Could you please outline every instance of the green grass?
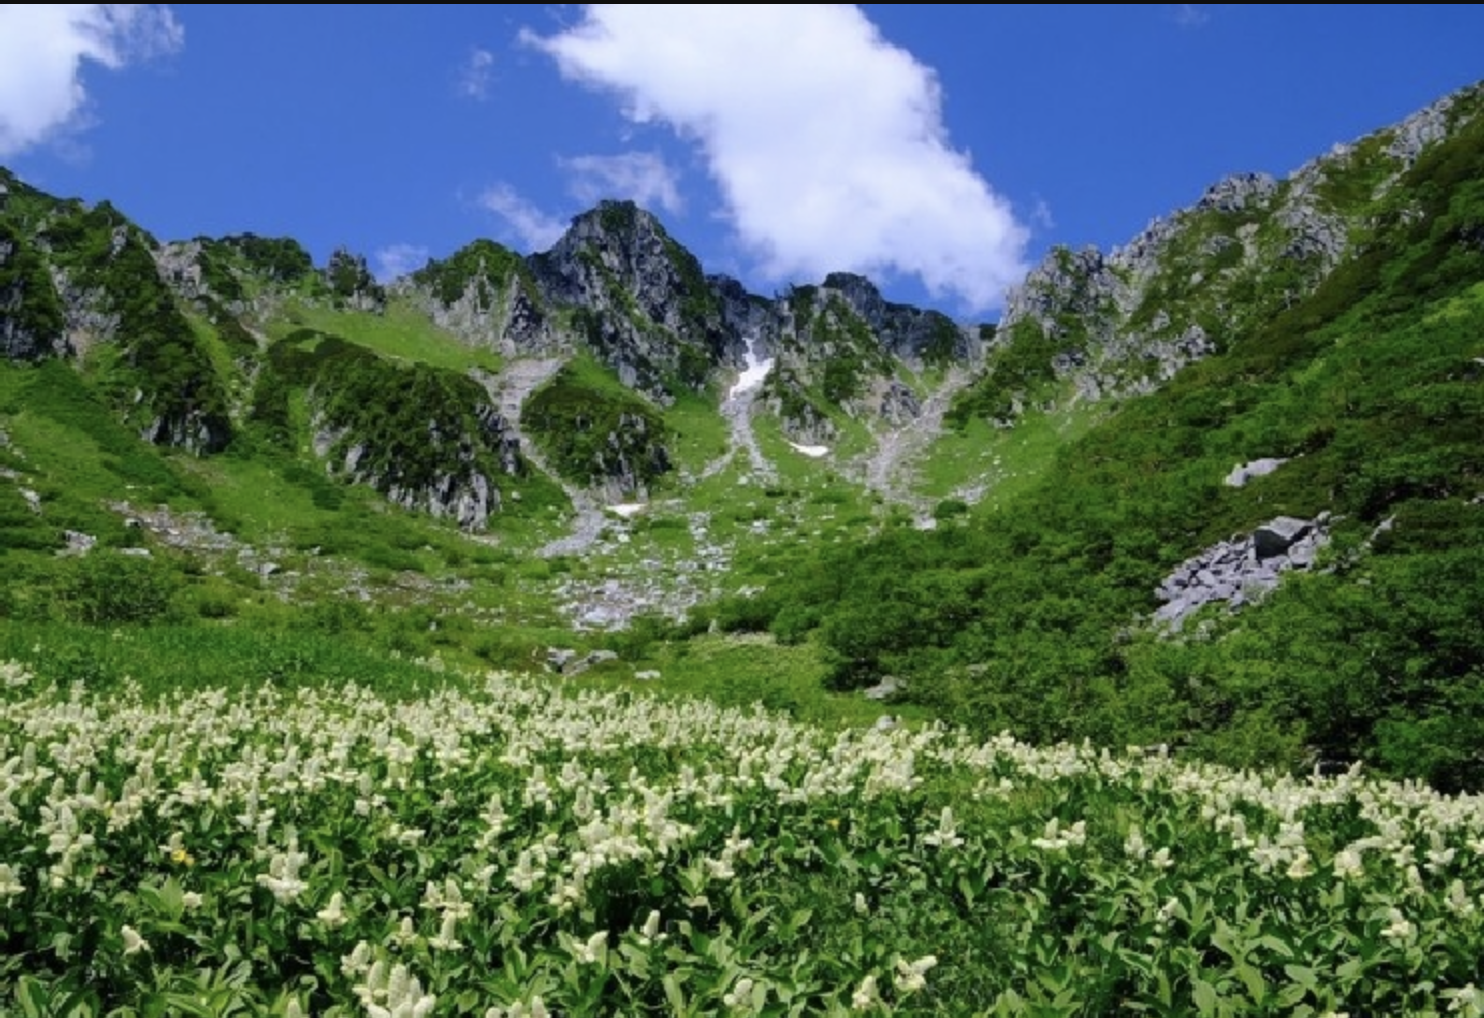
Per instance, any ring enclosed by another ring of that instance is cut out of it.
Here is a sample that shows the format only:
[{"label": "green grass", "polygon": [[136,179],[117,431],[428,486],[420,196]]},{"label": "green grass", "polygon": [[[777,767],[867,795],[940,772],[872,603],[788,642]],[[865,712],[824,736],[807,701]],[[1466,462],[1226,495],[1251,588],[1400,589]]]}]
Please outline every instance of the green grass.
[{"label": "green grass", "polygon": [[730,440],[728,424],[719,411],[717,401],[726,395],[713,387],[705,395],[683,392],[665,412],[665,420],[672,430],[674,438],[670,446],[673,461],[678,470],[698,474],[708,463],[725,454]]},{"label": "green grass", "polygon": [[940,499],[954,496],[965,489],[983,487],[982,504],[991,507],[1004,506],[1023,493],[1032,489],[1054,462],[1057,452],[1091,428],[1106,410],[1081,407],[1047,413],[1034,411],[1022,415],[1011,429],[1000,429],[979,418],[970,419],[962,431],[945,430],[931,445],[916,466],[913,490],[927,499]]},{"label": "green grass", "polygon": [[307,327],[347,338],[384,356],[460,371],[477,368],[497,373],[503,361],[499,354],[489,349],[471,347],[433,324],[427,317],[405,305],[391,300],[384,315],[348,310],[337,310],[318,304],[294,302],[286,309],[285,318],[271,325],[269,331],[273,339],[279,339],[300,328]]},{"label": "green grass", "polygon": [[[828,692],[823,685],[825,669],[814,645],[780,646],[767,634],[717,634],[679,642],[657,644],[630,667],[620,662],[585,675],[578,682],[605,687],[630,684],[662,694],[704,698],[725,707],[747,708],[756,703],[805,723],[847,727],[869,725],[884,715],[897,715],[909,720],[927,721],[931,714],[916,706],[883,704],[858,695]],[[659,680],[632,679],[633,672],[658,670]]]}]

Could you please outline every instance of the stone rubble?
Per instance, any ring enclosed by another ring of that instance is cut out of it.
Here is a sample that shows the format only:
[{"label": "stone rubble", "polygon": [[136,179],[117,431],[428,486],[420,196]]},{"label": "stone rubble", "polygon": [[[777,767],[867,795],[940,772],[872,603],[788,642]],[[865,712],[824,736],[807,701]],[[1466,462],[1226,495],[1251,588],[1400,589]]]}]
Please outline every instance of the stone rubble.
[{"label": "stone rubble", "polygon": [[1163,604],[1154,614],[1154,620],[1178,632],[1188,617],[1210,604],[1225,603],[1231,610],[1256,601],[1279,584],[1282,572],[1312,567],[1320,550],[1329,543],[1329,514],[1325,512],[1310,520],[1280,516],[1256,528],[1252,534],[1221,542],[1179,565],[1153,593]]}]

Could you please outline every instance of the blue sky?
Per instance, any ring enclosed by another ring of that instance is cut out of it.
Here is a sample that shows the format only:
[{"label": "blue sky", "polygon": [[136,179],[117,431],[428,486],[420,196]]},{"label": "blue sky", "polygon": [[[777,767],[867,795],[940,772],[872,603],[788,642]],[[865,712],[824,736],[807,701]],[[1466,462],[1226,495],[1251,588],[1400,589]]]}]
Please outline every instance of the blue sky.
[{"label": "blue sky", "polygon": [[298,237],[321,262],[336,245],[361,252],[384,274],[417,267],[482,236],[527,252],[546,248],[572,216],[607,196],[639,199],[712,271],[727,271],[764,294],[844,268],[872,274],[890,298],[936,306],[964,318],[993,318],[1006,289],[1053,244],[1117,246],[1224,175],[1253,169],[1284,175],[1336,143],[1354,139],[1484,76],[1484,5],[381,5],[0,5],[0,163],[49,192],[112,202],[162,239],[244,232]]}]

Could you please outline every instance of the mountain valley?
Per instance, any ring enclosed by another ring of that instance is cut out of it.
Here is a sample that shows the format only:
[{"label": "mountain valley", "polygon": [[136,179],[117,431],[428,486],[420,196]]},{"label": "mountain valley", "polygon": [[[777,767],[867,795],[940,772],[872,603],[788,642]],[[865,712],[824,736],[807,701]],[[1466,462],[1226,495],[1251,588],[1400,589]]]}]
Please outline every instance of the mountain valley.
[{"label": "mountain valley", "polygon": [[[114,675],[148,666],[116,645],[168,630],[189,646],[244,640],[232,661],[276,675],[314,669],[317,649],[284,663],[284,641],[303,638],[453,665],[584,672],[584,680],[762,702],[805,719],[951,718],[982,734],[1176,746],[1200,759],[1301,768],[1337,759],[1457,789],[1484,785],[1484,633],[1484,381],[1484,93],[1474,87],[1310,162],[1288,177],[1233,175],[1115,251],[1055,249],[1010,296],[998,322],[970,323],[886,300],[867,278],[843,272],[766,297],[704,270],[653,215],[630,202],[606,201],[578,217],[551,250],[525,256],[483,239],[396,280],[376,281],[362,256],[339,249],[320,267],[296,240],[245,235],[160,242],[114,207],[53,197],[0,170],[0,533],[8,580],[0,600],[0,658]],[[97,626],[136,634],[112,644],[89,635]],[[884,706],[860,690],[896,690]]]}]

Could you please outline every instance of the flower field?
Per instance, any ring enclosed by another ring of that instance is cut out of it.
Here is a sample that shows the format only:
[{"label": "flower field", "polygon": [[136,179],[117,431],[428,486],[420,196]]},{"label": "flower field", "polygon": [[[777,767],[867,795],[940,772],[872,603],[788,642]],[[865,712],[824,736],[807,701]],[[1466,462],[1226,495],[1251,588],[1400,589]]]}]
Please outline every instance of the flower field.
[{"label": "flower field", "polygon": [[494,675],[476,679],[431,674],[422,696],[389,696],[359,685],[146,694],[136,686],[97,693],[45,684],[14,663],[0,669],[0,1013],[23,1015],[577,1016],[582,1015],[1484,1015],[1484,803],[1352,774],[1303,780],[1188,765],[1161,755],[968,740],[950,729],[813,729],[770,714]]}]

